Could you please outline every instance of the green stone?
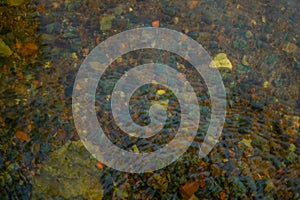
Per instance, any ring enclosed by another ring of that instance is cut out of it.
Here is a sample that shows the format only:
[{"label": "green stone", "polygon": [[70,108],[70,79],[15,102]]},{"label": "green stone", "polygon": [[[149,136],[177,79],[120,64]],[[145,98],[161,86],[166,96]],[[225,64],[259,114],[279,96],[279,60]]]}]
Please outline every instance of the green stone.
[{"label": "green stone", "polygon": [[81,141],[72,141],[74,142],[69,142],[59,149],[51,153],[49,159],[43,163],[38,171],[37,175],[34,176],[32,180],[32,199],[53,199],[57,196],[60,196],[65,199],[77,199],[81,197],[85,199],[103,199],[103,190],[99,181],[101,177],[99,169],[96,168],[96,160],[91,158],[90,153],[86,150]]}]

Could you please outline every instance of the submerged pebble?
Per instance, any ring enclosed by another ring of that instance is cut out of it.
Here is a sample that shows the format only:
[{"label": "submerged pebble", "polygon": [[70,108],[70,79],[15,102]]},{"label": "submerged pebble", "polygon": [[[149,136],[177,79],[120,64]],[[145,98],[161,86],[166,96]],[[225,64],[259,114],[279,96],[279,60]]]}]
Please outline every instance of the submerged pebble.
[{"label": "submerged pebble", "polygon": [[110,16],[105,16],[101,19],[100,24],[100,29],[103,31],[110,30],[112,26],[112,22],[115,17],[112,15],[108,15]]},{"label": "submerged pebble", "polygon": [[19,6],[24,3],[24,0],[8,0],[7,3],[11,6]]},{"label": "submerged pebble", "polygon": [[39,170],[37,175],[33,177],[32,183],[33,193],[33,198],[37,199],[54,196],[60,196],[67,199],[76,199],[80,197],[87,199],[103,199],[103,190],[101,185],[99,182],[100,174],[96,164],[96,160],[91,158],[89,153],[80,141],[67,142],[62,148],[51,153],[49,159],[45,162]]},{"label": "submerged pebble", "polygon": [[220,53],[216,55],[213,59],[210,65],[210,67],[215,68],[226,68],[232,70],[232,65],[229,59],[228,59],[226,54],[224,53]]},{"label": "submerged pebble", "polygon": [[239,50],[243,50],[247,48],[248,48],[248,44],[247,41],[246,41],[242,39],[237,39],[232,42],[233,47]]},{"label": "submerged pebble", "polygon": [[1,39],[0,40],[0,56],[7,57],[8,57],[13,53],[10,48],[11,47],[7,46],[5,42]]},{"label": "submerged pebble", "polygon": [[246,33],[246,38],[248,38],[248,39],[253,37],[253,33],[252,32],[248,30]]}]

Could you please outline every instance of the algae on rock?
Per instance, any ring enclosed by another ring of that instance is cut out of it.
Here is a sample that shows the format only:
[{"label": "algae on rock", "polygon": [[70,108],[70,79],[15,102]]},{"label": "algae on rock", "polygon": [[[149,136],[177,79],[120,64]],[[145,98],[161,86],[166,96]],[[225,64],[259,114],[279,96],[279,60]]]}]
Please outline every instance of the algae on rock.
[{"label": "algae on rock", "polygon": [[90,153],[86,150],[81,141],[76,141],[74,142],[69,142],[59,149],[50,154],[50,159],[43,163],[37,174],[33,178],[32,182],[33,188],[32,197],[35,199],[45,198],[46,199],[53,199],[60,197],[67,199],[81,198],[88,199],[103,199],[103,190],[100,184],[100,174],[95,165],[97,161],[91,157]]}]

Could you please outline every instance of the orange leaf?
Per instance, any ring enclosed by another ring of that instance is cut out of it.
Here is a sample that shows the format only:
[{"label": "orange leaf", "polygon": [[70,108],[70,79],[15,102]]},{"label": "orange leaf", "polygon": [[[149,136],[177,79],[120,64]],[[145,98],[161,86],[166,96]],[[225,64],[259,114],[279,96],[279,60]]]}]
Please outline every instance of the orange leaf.
[{"label": "orange leaf", "polygon": [[157,21],[153,21],[152,24],[153,27],[159,27],[159,20],[155,20]]},{"label": "orange leaf", "polygon": [[189,7],[190,10],[195,9],[193,8],[197,5],[198,1],[192,1],[190,5],[189,6]]},{"label": "orange leaf", "polygon": [[21,142],[26,142],[24,141],[29,142],[30,140],[30,139],[27,133],[26,133],[22,131],[17,131],[15,135]]},{"label": "orange leaf", "polygon": [[200,186],[198,181],[194,181],[192,182],[188,182],[180,188],[180,192],[183,198],[185,199],[189,199],[199,188],[199,186]]}]

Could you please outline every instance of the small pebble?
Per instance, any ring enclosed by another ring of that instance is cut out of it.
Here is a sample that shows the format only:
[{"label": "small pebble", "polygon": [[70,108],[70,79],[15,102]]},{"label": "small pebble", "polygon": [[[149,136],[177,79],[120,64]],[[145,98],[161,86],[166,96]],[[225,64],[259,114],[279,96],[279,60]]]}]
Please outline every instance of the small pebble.
[{"label": "small pebble", "polygon": [[179,20],[179,18],[177,17],[175,17],[174,16],[173,21],[175,25],[178,24]]},{"label": "small pebble", "polygon": [[248,30],[246,33],[246,38],[248,39],[253,37],[253,33],[252,32]]}]

